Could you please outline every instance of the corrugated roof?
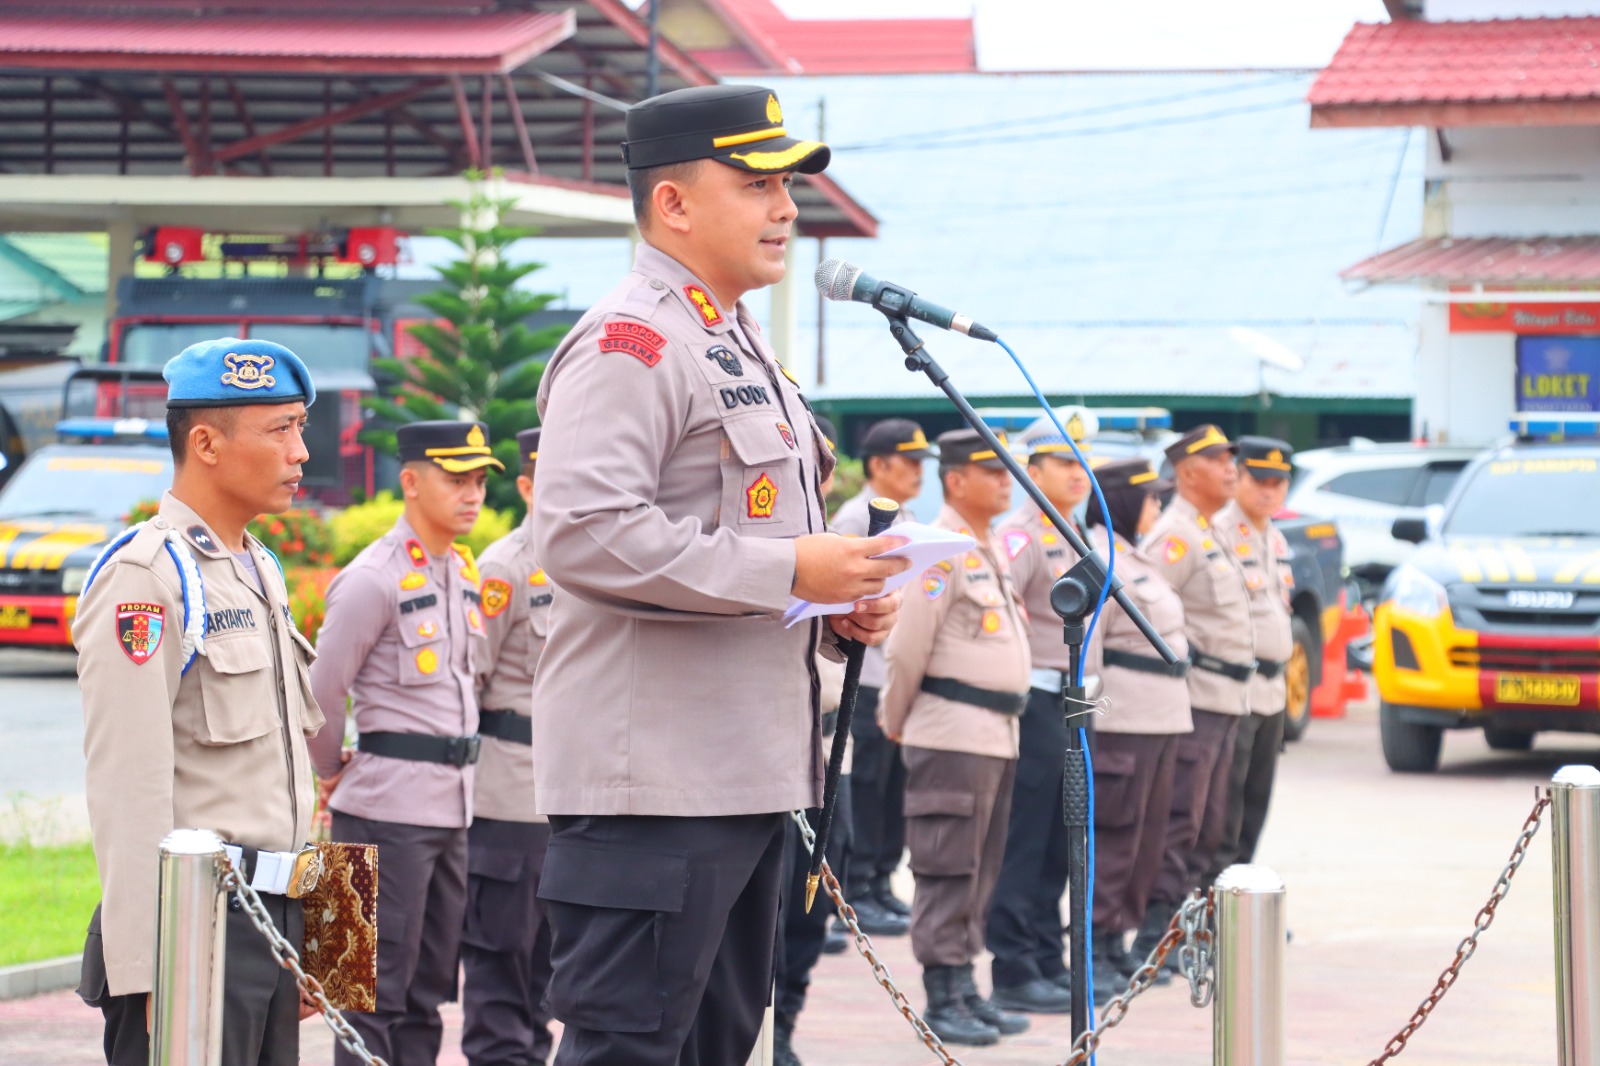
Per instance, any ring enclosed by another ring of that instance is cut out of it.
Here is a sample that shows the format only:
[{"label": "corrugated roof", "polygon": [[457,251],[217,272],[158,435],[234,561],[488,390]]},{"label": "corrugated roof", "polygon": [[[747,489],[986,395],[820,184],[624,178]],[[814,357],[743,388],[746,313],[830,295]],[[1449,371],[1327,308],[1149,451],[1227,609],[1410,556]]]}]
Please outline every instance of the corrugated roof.
[{"label": "corrugated roof", "polygon": [[124,69],[273,73],[383,72],[430,73],[506,73],[572,35],[576,24],[571,11],[542,13],[508,12],[476,16],[395,16],[382,18],[303,14],[286,17],[225,14],[183,18],[157,14],[129,16],[0,14],[0,65],[47,69]]},{"label": "corrugated roof", "polygon": [[1600,236],[1518,238],[1510,237],[1418,239],[1369,257],[1339,272],[1348,281],[1450,285],[1551,283],[1555,284],[1600,283]]},{"label": "corrugated roof", "polygon": [[977,70],[973,19],[792,19],[769,0],[703,0],[741,36],[745,48],[710,49],[693,53],[707,67],[725,75],[747,75],[770,72],[811,75],[842,74],[965,72]]},{"label": "corrugated roof", "polygon": [[57,273],[83,293],[104,293],[107,287],[109,247],[106,235],[99,233],[14,233],[4,236],[6,242]]},{"label": "corrugated roof", "polygon": [[1323,109],[1422,104],[1490,104],[1600,100],[1600,18],[1532,18],[1501,20],[1434,22],[1411,20],[1354,26],[1325,70],[1317,78],[1307,96],[1315,114]]}]

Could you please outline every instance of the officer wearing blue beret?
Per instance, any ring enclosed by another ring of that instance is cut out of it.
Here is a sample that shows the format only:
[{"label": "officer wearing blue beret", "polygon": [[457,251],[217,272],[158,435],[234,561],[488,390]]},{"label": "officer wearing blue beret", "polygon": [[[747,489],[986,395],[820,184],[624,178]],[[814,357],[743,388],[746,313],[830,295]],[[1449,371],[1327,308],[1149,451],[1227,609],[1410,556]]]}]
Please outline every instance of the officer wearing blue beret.
[{"label": "officer wearing blue beret", "polygon": [[[282,572],[272,554],[245,530],[252,518],[290,508],[308,458],[302,431],[316,392],[304,363],[286,347],[262,341],[222,338],[192,345],[167,364],[169,433],[176,471],[155,517],[116,537],[89,574],[73,626],[85,723],[86,793],[103,900],[89,924],[79,994],[104,1013],[106,1059],[113,1066],[147,1064],[160,841],[175,828],[216,829],[281,932],[298,944],[303,926],[295,862],[309,835],[314,793],[306,739],[324,723],[309,686],[310,646],[294,627]],[[297,1062],[301,1003],[292,974],[281,968],[235,897],[228,910],[221,1062],[286,1066]]]}]

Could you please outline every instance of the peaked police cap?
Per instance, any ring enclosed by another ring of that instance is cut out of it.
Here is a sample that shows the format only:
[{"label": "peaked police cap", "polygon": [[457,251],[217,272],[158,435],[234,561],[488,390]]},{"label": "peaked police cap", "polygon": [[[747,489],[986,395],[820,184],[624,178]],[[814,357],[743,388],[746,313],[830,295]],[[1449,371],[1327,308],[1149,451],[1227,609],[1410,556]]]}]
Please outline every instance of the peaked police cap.
[{"label": "peaked police cap", "polygon": [[625,163],[632,171],[710,158],[737,168],[760,173],[798,171],[812,175],[826,169],[832,153],[824,143],[789,136],[776,95],[765,87],[742,85],[713,85],[687,88],[655,96],[631,106],[626,114],[626,140],[622,146]]}]

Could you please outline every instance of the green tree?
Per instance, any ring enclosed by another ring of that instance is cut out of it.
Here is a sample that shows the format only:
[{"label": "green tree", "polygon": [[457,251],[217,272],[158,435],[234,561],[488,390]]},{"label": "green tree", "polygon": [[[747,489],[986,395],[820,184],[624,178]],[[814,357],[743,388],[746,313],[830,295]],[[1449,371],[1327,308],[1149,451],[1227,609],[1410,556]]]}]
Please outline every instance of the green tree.
[{"label": "green tree", "polygon": [[437,268],[443,287],[416,299],[442,320],[408,327],[427,351],[412,359],[374,359],[374,369],[388,381],[382,393],[369,402],[374,418],[361,439],[392,454],[395,447],[395,427],[415,420],[471,418],[488,425],[494,453],[507,467],[507,476],[490,475],[488,504],[520,516],[523,508],[513,477],[519,466],[515,434],[538,424],[536,397],[547,354],[563,339],[569,327],[562,325],[530,330],[524,321],[559,297],[518,287],[518,282],[544,267],[540,262],[512,262],[508,253],[512,243],[535,234],[533,228],[503,225],[501,220],[515,201],[493,197],[485,188],[482,172],[467,173],[474,184],[470,198],[450,202],[462,215],[459,226],[428,229],[427,234],[447,239],[459,249],[459,257]]}]

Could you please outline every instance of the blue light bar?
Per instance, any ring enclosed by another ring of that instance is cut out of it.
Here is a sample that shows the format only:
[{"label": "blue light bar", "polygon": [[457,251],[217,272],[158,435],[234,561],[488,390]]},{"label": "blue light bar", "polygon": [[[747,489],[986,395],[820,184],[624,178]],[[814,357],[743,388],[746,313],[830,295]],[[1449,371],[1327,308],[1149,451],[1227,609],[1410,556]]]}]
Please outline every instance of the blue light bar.
[{"label": "blue light bar", "polygon": [[166,441],[169,437],[165,422],[136,418],[102,418],[80,417],[62,420],[56,424],[56,432],[61,438],[84,439],[125,438]]},{"label": "blue light bar", "polygon": [[1169,410],[1157,407],[1146,408],[1091,408],[1098,418],[1101,430],[1142,431],[1158,429],[1170,429],[1172,425],[1172,416]]},{"label": "blue light bar", "polygon": [[1600,414],[1557,412],[1527,412],[1518,415],[1509,421],[1509,428],[1522,438],[1550,440],[1600,437]]}]

